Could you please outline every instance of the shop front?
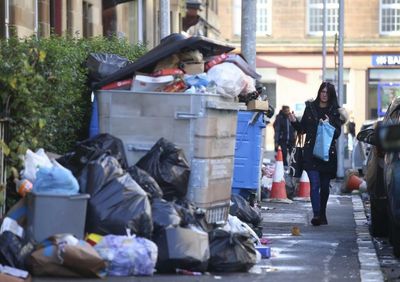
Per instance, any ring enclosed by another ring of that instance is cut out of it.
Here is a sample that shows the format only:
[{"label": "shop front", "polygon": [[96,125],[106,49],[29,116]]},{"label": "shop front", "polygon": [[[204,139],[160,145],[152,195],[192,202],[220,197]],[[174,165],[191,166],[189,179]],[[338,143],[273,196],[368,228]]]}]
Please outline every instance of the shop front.
[{"label": "shop front", "polygon": [[367,119],[375,119],[384,116],[390,104],[393,99],[400,96],[400,54],[380,54],[371,56],[371,68],[368,69],[368,88],[367,111]]}]

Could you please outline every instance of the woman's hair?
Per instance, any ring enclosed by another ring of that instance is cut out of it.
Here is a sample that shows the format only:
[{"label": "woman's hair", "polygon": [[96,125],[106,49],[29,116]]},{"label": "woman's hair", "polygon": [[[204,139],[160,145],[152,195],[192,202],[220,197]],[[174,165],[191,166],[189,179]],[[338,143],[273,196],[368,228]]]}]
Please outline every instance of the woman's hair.
[{"label": "woman's hair", "polygon": [[318,90],[317,97],[314,101],[315,103],[319,104],[320,100],[320,96],[321,92],[324,88],[327,88],[328,100],[328,106],[339,107],[337,98],[336,93],[335,86],[329,82],[322,82]]}]

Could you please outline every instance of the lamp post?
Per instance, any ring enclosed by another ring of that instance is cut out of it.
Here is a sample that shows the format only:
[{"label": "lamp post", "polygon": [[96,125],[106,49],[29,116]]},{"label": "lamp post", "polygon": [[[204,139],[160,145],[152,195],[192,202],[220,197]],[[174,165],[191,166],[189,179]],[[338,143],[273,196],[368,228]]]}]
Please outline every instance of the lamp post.
[{"label": "lamp post", "polygon": [[241,52],[247,61],[250,66],[255,70],[256,68],[256,8],[257,0],[242,0],[242,7],[241,30]]},{"label": "lamp post", "polygon": [[[343,92],[343,68],[344,46],[344,0],[339,0],[339,41],[338,45],[339,49],[338,60],[338,100],[340,106],[342,106],[344,101]],[[340,179],[344,177],[344,136],[343,130],[338,140],[338,162],[337,175]],[[343,125],[342,128],[343,129]]]}]

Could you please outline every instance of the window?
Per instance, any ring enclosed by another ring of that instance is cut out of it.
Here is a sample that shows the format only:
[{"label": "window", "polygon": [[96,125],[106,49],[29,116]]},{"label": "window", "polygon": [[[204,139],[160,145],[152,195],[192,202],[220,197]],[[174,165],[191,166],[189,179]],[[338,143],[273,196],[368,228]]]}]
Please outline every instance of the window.
[{"label": "window", "polygon": [[[263,36],[271,34],[271,6],[272,0],[257,0],[257,4],[256,10],[257,8],[256,25],[256,32],[257,36]],[[241,4],[242,0],[233,0],[233,28],[234,34],[240,36],[241,34],[241,20],[236,20],[241,18],[241,10],[242,12]]]},{"label": "window", "polygon": [[[322,36],[323,30],[323,0],[308,0],[308,26],[307,28],[310,35]],[[339,5],[338,0],[327,0],[327,35],[332,35],[338,32],[338,27]]]},{"label": "window", "polygon": [[261,36],[264,35],[271,34],[271,4],[272,0],[257,0],[257,12],[256,21],[257,19],[256,28],[256,34]]},{"label": "window", "polygon": [[208,3],[209,6],[211,10],[215,12],[216,13],[218,13],[218,4],[217,0],[210,0]]},{"label": "window", "polygon": [[367,114],[369,119],[377,118],[383,116],[386,112],[389,104],[393,97],[393,93],[395,93],[394,97],[395,96],[400,96],[400,69],[384,69],[377,68],[373,69],[369,69],[368,76],[368,95],[367,99],[368,103],[368,110]]},{"label": "window", "polygon": [[61,14],[62,10],[62,4],[61,0],[51,0],[49,4],[50,8],[50,24],[51,32],[53,32],[58,35],[62,35],[62,18]]},{"label": "window", "polygon": [[380,0],[380,33],[386,35],[400,35],[400,0]]}]

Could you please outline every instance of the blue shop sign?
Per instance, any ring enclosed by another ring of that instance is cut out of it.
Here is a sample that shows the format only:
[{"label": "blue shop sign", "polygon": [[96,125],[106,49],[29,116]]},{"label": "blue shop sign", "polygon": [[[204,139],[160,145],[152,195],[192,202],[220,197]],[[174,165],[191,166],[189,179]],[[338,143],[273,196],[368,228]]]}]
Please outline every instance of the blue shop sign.
[{"label": "blue shop sign", "polygon": [[372,66],[395,66],[400,65],[400,54],[381,54],[377,55],[372,55]]}]

